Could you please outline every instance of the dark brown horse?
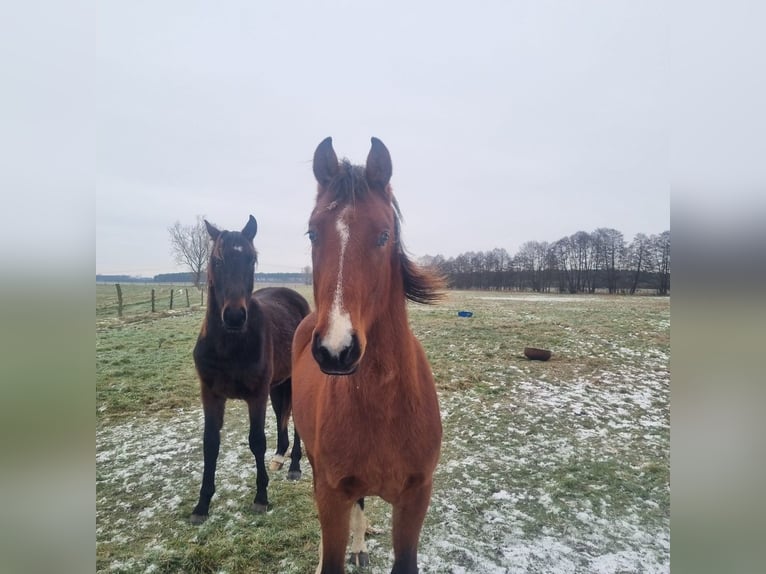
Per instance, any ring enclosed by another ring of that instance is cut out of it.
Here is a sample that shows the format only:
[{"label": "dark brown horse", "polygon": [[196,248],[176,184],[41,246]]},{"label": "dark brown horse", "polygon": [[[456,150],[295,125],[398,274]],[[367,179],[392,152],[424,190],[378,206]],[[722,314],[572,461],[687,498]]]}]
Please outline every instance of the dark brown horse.
[{"label": "dark brown horse", "polygon": [[[270,393],[278,424],[279,433],[277,454],[284,455],[287,447],[287,424],[291,411],[291,352],[293,336],[297,326],[310,310],[307,301],[295,291],[285,288],[264,288],[253,292],[255,266],[257,255],[253,242],[258,227],[252,214],[241,232],[221,230],[205,221],[212,243],[208,267],[208,303],[206,315],[194,351],[194,361],[199,376],[204,417],[203,451],[204,455],[204,470],[199,499],[190,520],[197,525],[207,518],[211,499],[215,491],[215,474],[226,399],[241,399],[247,402],[250,422],[249,445],[256,461],[256,493],[252,510],[264,513],[268,507],[267,487],[269,480],[265,464],[266,439],[264,430],[266,406]],[[288,479],[300,479],[300,439],[295,431]]]},{"label": "dark brown horse", "polygon": [[420,532],[430,501],[433,474],[439,457],[442,429],[434,379],[423,349],[409,328],[406,299],[429,304],[441,298],[442,279],[415,265],[405,254],[400,237],[400,214],[389,183],[392,172],[391,156],[383,143],[374,137],[365,167],[351,165],[347,160],[339,163],[329,137],[317,147],[312,167],[319,186],[316,203],[310,218],[308,234],[312,244],[313,283],[316,311],[304,319],[296,332],[293,349],[293,414],[313,470],[314,489],[322,533],[319,573],[343,573],[350,527],[353,535],[351,561],[360,565],[368,562],[364,534],[366,523],[360,503],[365,496],[376,495],[393,505],[394,573],[417,573],[417,550]]}]

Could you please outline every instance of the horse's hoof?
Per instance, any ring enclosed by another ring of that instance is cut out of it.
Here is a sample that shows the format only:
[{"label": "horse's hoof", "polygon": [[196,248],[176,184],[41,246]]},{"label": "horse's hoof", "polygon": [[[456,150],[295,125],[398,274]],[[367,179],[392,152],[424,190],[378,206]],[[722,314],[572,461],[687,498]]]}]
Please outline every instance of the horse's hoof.
[{"label": "horse's hoof", "polygon": [[275,455],[271,460],[269,466],[269,470],[275,471],[283,468],[285,460],[285,457],[280,455]]},{"label": "horse's hoof", "polygon": [[199,525],[203,523],[207,520],[208,516],[209,515],[192,514],[190,517],[190,523],[193,525]]},{"label": "horse's hoof", "polygon": [[300,480],[302,476],[302,472],[300,471],[289,471],[287,474],[287,479],[292,481],[296,481]]},{"label": "horse's hoof", "polygon": [[349,563],[355,566],[360,567],[365,567],[369,566],[369,554],[366,552],[360,552],[356,553],[351,553],[349,556]]},{"label": "horse's hoof", "polygon": [[268,505],[266,504],[257,503],[253,503],[251,507],[252,511],[256,513],[257,514],[261,514],[266,513],[268,509]]}]

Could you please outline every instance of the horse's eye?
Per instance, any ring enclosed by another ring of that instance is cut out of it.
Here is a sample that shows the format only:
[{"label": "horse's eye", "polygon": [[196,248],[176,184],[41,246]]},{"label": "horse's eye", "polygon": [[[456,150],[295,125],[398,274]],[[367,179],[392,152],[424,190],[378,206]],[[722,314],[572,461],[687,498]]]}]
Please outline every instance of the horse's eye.
[{"label": "horse's eye", "polygon": [[386,231],[381,232],[377,242],[377,246],[381,247],[385,245],[388,242],[389,238],[389,233],[386,229]]},{"label": "horse's eye", "polygon": [[317,238],[317,234],[316,231],[312,230],[309,230],[306,234],[311,242],[311,243],[315,243]]}]

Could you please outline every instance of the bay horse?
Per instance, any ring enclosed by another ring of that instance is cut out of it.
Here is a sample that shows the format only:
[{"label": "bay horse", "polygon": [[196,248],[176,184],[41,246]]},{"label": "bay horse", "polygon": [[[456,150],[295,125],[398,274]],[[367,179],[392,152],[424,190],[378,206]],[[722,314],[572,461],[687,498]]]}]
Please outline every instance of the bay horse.
[{"label": "bay horse", "polygon": [[[266,439],[264,426],[267,400],[270,394],[279,429],[277,455],[284,455],[288,444],[287,425],[291,411],[291,352],[293,335],[299,323],[310,311],[308,303],[300,294],[288,288],[264,288],[253,292],[257,252],[253,243],[257,230],[257,221],[251,214],[242,231],[220,230],[205,220],[206,228],[212,242],[207,273],[208,301],[206,313],[193,353],[196,370],[199,378],[204,418],[203,450],[204,468],[199,498],[190,519],[193,524],[200,524],[207,518],[211,499],[215,491],[215,475],[226,399],[242,399],[247,403],[250,423],[249,445],[256,462],[256,493],[252,507],[255,512],[265,512],[268,507],[267,489],[269,480],[265,464]],[[288,479],[297,480],[301,475],[300,465],[301,451],[300,436],[295,431]]]},{"label": "bay horse", "polygon": [[443,297],[444,278],[417,266],[405,253],[400,236],[400,211],[389,182],[392,174],[391,156],[383,143],[375,137],[364,167],[338,160],[329,137],[316,148],[312,165],[319,189],[307,229],[312,248],[314,311],[303,320],[296,331],[293,346],[293,415],[313,471],[314,494],[321,527],[320,574],[343,573],[350,528],[352,536],[350,562],[367,566],[369,559],[364,539],[366,520],[363,514],[363,497],[377,495],[393,506],[393,573],[417,573],[417,549],[421,529],[431,498],[433,475],[440,453],[442,427],[434,379],[423,348],[409,328],[406,301],[431,304]]}]

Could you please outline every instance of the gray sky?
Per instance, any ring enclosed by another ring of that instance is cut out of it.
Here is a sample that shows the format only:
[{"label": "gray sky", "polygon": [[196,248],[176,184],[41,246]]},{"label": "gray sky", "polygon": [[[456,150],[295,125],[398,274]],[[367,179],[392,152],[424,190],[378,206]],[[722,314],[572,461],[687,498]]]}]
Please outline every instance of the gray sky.
[{"label": "gray sky", "polygon": [[373,135],[380,138],[391,151],[394,170],[392,185],[404,213],[403,240],[414,257],[504,248],[513,253],[527,240],[553,241],[578,231],[610,226],[623,232],[628,243],[637,232],[656,234],[670,227],[667,114],[667,24],[662,1],[558,1],[416,2],[395,0],[367,6],[360,2],[108,2],[100,4],[97,81],[98,154],[97,161],[96,273],[147,275],[183,270],[172,259],[167,228],[177,221],[189,225],[199,213],[223,228],[241,229],[250,213],[257,217],[260,272],[295,271],[310,263],[309,243],[304,234],[316,191],[310,163],[316,144],[331,135],[338,155],[363,164]]}]

